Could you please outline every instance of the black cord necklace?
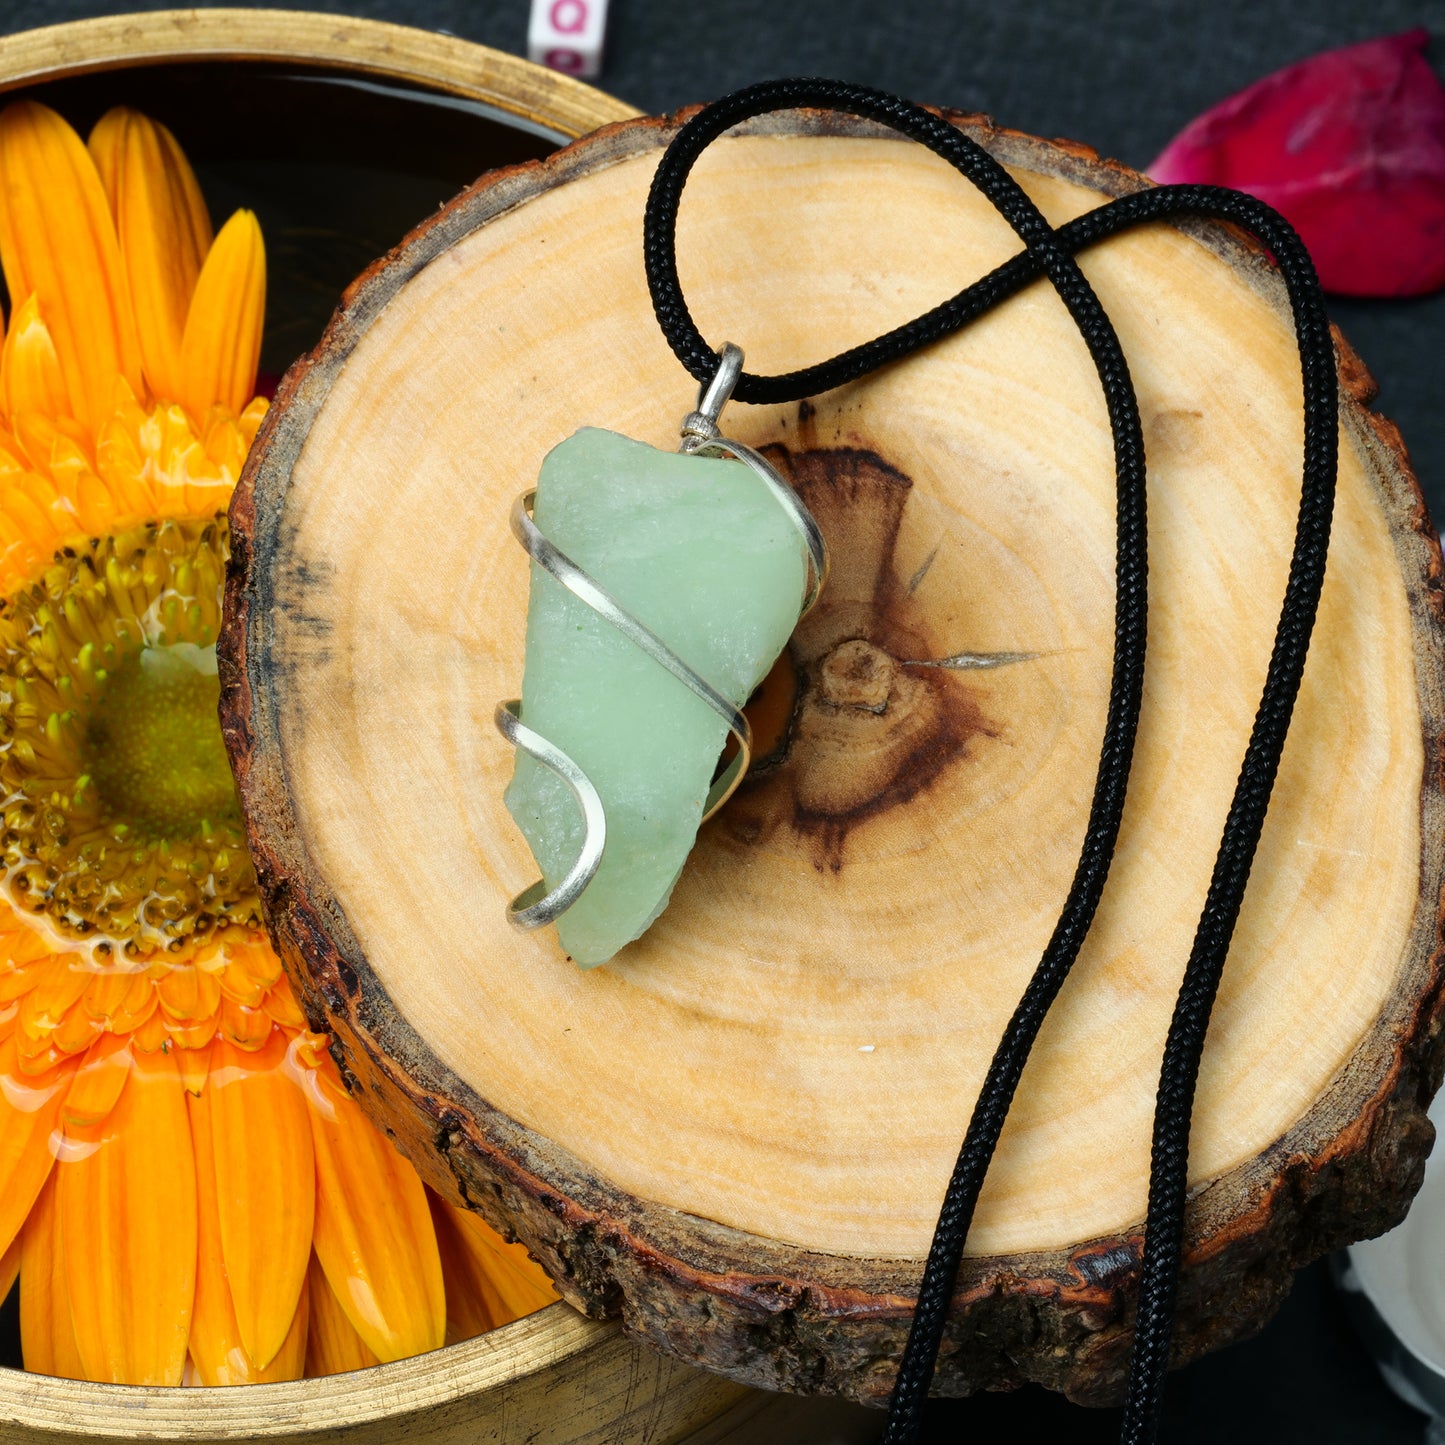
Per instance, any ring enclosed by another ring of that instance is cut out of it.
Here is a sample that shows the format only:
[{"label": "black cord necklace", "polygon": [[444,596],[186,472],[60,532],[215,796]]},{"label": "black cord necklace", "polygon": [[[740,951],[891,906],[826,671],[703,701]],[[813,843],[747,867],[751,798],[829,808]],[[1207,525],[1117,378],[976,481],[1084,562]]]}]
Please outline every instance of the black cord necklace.
[{"label": "black cord necklace", "polygon": [[1143,1445],[1157,1439],[1182,1249],[1191,1113],[1205,1033],[1266,812],[1302,674],[1323,580],[1334,495],[1337,453],[1335,358],[1323,300],[1310,257],[1288,222],[1261,201],[1219,187],[1179,186],[1146,190],[1103,206],[1062,227],[1052,228],[1003,166],[941,117],[887,93],[824,79],[785,79],[742,89],[706,107],[682,127],[659,164],[646,208],[643,255],[657,320],[680,362],[699,382],[710,382],[719,362],[692,320],[680,288],[675,257],[676,218],[683,188],[696,158],[721,133],[751,118],[796,107],[837,111],[873,120],[929,147],[976,185],[1014,229],[1027,249],[950,300],[871,342],[804,369],[771,378],[741,373],[733,398],[755,404],[794,402],[849,382],[958,330],[1042,275],[1052,283],[1083,336],[1102,382],[1113,437],[1117,481],[1115,639],[1110,698],[1089,817],[1076,871],[1057,925],[991,1062],[946,1191],[890,1405],[884,1445],[916,1442],[968,1230],[986,1172],[1034,1040],[1087,935],[1106,881],[1121,820],[1141,703],[1147,623],[1145,459],[1136,398],[1113,326],[1073,258],[1075,253],[1138,223],[1197,215],[1238,225],[1270,248],[1287,289],[1301,358],[1304,423],[1302,490],[1289,577],[1266,680],[1165,1045],[1156,1103],[1142,1274],[1121,1445]]}]

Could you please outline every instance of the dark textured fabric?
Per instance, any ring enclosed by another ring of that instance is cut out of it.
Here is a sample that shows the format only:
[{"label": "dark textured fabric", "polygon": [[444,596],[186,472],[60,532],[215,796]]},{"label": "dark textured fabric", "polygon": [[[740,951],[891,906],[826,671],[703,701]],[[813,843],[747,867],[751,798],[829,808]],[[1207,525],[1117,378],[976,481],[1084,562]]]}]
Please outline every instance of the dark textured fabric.
[{"label": "dark textured fabric", "polygon": [[[1423,23],[1440,37],[1437,68],[1445,51],[1445,2],[1318,0],[1313,3],[1148,4],[1146,0],[1054,0],[1017,7],[852,0],[811,3],[746,0],[711,9],[666,0],[612,0],[607,69],[597,83],[646,110],[671,109],[779,73],[820,73],[887,88],[918,100],[991,114],[1004,124],[1048,135],[1066,135],[1141,168],[1192,115],[1266,72],[1321,49]],[[1388,1395],[1363,1359],[1316,1270],[1285,1314],[1263,1337],[1185,1371],[1171,1388],[1164,1439],[1180,1444],[1227,1439],[1235,1445],[1419,1440],[1419,1419]],[[1445,502],[1445,409],[1439,405],[1435,353],[1445,333],[1445,296],[1418,302],[1332,302],[1331,310],[1382,385],[1381,409],[1400,423],[1438,513]],[[1115,1412],[1085,1412],[1031,1390],[1012,1397],[934,1404],[929,1439],[1047,1429],[1085,1441],[1118,1438]],[[349,0],[306,7],[430,26],[519,53],[525,45],[524,0]],[[72,0],[0,0],[0,31],[127,9],[160,9],[162,4],[119,5]]]}]

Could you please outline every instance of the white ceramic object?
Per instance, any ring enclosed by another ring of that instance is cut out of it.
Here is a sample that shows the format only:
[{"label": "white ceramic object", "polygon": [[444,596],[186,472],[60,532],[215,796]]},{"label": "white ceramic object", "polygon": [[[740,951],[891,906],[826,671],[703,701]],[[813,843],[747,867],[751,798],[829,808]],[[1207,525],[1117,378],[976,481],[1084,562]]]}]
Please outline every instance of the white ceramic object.
[{"label": "white ceramic object", "polygon": [[532,0],[528,33],[528,59],[552,69],[581,78],[592,78],[599,74],[602,68],[608,0]]},{"label": "white ceramic object", "polygon": [[[1438,1143],[1427,1165],[1425,1180],[1404,1222],[1386,1235],[1351,1246],[1335,1272],[1360,1330],[1387,1383],[1404,1401],[1433,1417],[1431,1440],[1445,1441],[1445,1148]],[[1428,1112],[1438,1132],[1445,1133],[1445,1093],[1441,1091]]]}]

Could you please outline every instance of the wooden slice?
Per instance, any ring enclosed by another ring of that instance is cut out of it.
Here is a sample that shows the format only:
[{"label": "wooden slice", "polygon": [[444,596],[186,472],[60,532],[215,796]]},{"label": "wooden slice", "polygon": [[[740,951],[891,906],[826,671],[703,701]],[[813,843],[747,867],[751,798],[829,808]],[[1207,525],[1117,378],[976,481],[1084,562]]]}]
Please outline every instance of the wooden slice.
[{"label": "wooden slice", "polygon": [[[782,689],[797,688],[784,739],[699,841],[666,914],[612,965],[581,973],[547,934],[511,931],[503,905],[536,871],[500,800],[512,763],[490,716],[521,680],[526,562],[506,518],[548,449],[582,424],[605,426],[669,449],[695,394],[652,320],[639,247],[645,190],[675,121],[615,125],[545,161],[484,178],[354,286],[321,346],[284,383],[236,500],[222,707],[278,946],[366,1104],[430,1180],[522,1238],[581,1309],[623,1321],[659,1347],[755,1384],[881,1400],[889,1391],[940,1198],[986,1065],[1058,915],[1078,852],[1103,721],[1112,651],[1113,471],[1104,404],[1083,345],[1051,289],[1039,283],[947,343],[799,408],[733,408],[725,424],[789,472],[827,533],[836,563],[824,601],[795,636]],[[1155,1088],[1164,1034],[1264,674],[1298,507],[1302,394],[1282,290],[1266,258],[1223,229],[1157,227],[1104,244],[1083,261],[1131,360],[1150,452],[1152,591],[1145,713],[1118,858],[1092,935],[1039,1040],[981,1199],[938,1381],[951,1394],[1035,1380],[1088,1401],[1116,1396],[1126,1365]],[[1341,343],[1341,477],[1328,582],[1293,731],[1208,1041],[1191,1150],[1193,1193],[1177,1342],[1184,1359],[1261,1325],[1302,1263],[1402,1216],[1432,1137],[1422,1109],[1438,1079],[1441,663],[1440,552],[1394,428],[1368,410],[1369,376]],[[943,161],[859,122],[793,114],[712,146],[689,185],[678,236],[683,282],[706,336],[744,345],[750,370],[776,373],[834,354],[928,308],[1018,249],[1006,226]],[[1143,181],[1088,153],[962,120],[1059,223]]]}]

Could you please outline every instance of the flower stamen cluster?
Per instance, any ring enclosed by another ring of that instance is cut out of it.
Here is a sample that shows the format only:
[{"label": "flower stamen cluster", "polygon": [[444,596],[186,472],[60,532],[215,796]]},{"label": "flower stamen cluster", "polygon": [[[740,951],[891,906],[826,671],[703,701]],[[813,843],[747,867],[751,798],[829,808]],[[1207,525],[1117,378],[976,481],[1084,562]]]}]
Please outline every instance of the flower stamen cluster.
[{"label": "flower stamen cluster", "polygon": [[102,958],[118,947],[132,960],[155,948],[175,953],[204,943],[228,924],[260,928],[260,909],[234,785],[215,720],[219,689],[215,653],[228,530],[224,515],[149,522],[65,548],[33,583],[0,602],[0,796],[3,802],[3,861],[16,906],[44,917],[64,938],[92,942]]}]

